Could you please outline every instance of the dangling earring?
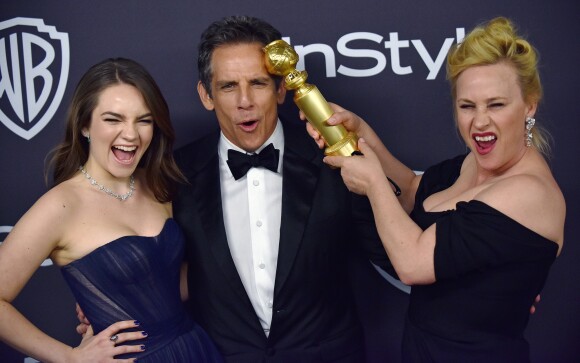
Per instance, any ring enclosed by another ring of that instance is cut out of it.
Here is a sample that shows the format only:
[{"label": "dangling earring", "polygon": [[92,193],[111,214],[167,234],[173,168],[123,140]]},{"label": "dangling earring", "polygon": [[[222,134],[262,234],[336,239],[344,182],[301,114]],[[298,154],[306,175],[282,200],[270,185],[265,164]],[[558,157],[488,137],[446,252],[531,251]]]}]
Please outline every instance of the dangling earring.
[{"label": "dangling earring", "polygon": [[526,124],[525,128],[526,128],[525,134],[525,138],[526,146],[531,148],[532,144],[533,135],[531,131],[535,124],[535,119],[532,117],[528,116],[529,117],[526,117],[525,125]]},{"label": "dangling earring", "polygon": [[89,133],[84,134],[83,132],[83,136],[87,138],[87,142],[89,143],[91,142],[90,135]]}]

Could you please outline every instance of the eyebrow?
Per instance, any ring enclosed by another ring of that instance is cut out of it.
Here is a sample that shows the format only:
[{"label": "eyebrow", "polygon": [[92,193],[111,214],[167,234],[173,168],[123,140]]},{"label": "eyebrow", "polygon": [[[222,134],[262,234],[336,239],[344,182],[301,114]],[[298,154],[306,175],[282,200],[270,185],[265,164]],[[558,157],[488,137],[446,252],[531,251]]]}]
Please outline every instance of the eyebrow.
[{"label": "eyebrow", "polygon": [[[507,97],[492,97],[485,100],[487,103],[500,100],[506,100],[509,98]],[[457,102],[469,102],[473,103],[474,101],[470,100],[472,99],[464,98],[459,98],[458,97]]]},{"label": "eyebrow", "polygon": [[239,82],[231,80],[219,80],[217,81],[216,82],[216,86],[220,87],[221,86],[231,84],[238,84]]},{"label": "eyebrow", "polygon": [[[102,113],[101,116],[110,115],[119,118],[124,118],[124,116],[115,112],[110,111],[106,111]],[[141,119],[152,116],[152,113],[150,112],[142,115],[138,115],[137,119]]]},{"label": "eyebrow", "polygon": [[[265,76],[260,76],[252,78],[249,81],[250,83],[259,82],[267,83],[274,79],[271,78],[273,77]],[[241,82],[233,80],[216,80],[216,86],[221,86],[230,84],[237,85]]]},{"label": "eyebrow", "polygon": [[272,78],[267,76],[263,76],[265,77],[256,77],[250,80],[253,82],[257,81],[261,82],[265,82],[266,83],[273,79]]}]

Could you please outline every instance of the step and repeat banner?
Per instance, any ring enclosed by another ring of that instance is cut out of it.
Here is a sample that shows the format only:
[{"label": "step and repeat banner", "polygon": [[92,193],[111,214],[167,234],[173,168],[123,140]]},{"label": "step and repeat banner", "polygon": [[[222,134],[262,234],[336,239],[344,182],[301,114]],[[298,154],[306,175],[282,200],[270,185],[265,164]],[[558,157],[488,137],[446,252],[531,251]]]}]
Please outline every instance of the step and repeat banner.
[{"label": "step and repeat banner", "polygon": [[[579,121],[580,7],[575,0],[490,0],[483,2],[445,1],[298,0],[290,2],[262,1],[207,1],[103,0],[95,2],[70,0],[2,0],[0,8],[0,244],[23,213],[47,190],[44,180],[45,156],[63,137],[65,112],[79,77],[92,65],[108,57],[132,58],[143,64],[157,80],[169,104],[177,135],[177,147],[190,142],[218,128],[214,115],[203,108],[196,93],[197,73],[196,53],[200,34],[211,22],[227,15],[244,14],[260,17],[272,23],[295,48],[300,57],[298,68],[308,70],[308,82],[317,85],[327,99],[356,112],[371,123],[393,153],[415,170],[422,170],[436,162],[466,151],[455,130],[448,84],[445,79],[445,57],[449,48],[474,26],[495,16],[508,16],[540,51],[541,74],[546,96],[535,119],[550,131],[555,141],[551,166],[567,200],[566,238],[562,254],[555,263],[545,287],[536,314],[532,315],[526,332],[534,362],[574,362],[580,359],[580,238],[578,125]],[[405,290],[378,272],[360,255],[351,267],[357,300],[366,335],[369,362],[398,362],[403,318],[408,300]],[[14,302],[25,315],[47,333],[71,345],[78,345],[74,301],[63,281],[58,268],[47,259]],[[0,363],[36,362],[0,343]],[[288,96],[281,113],[294,116],[298,111]]]}]

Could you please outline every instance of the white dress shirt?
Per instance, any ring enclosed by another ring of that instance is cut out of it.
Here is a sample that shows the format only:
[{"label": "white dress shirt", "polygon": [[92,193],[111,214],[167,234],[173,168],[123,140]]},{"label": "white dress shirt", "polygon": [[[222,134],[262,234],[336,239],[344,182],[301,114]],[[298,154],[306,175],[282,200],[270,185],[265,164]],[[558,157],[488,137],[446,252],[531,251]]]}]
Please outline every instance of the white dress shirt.
[{"label": "white dress shirt", "polygon": [[218,148],[223,216],[229,248],[239,275],[249,298],[258,317],[266,335],[269,335],[271,321],[281,222],[282,190],[282,165],[284,146],[284,137],[281,122],[278,120],[275,130],[271,136],[257,151],[258,152],[271,143],[280,151],[277,174],[263,167],[249,169],[247,175],[235,181],[227,164],[227,149],[232,149],[242,152],[246,152],[234,145],[221,133]]}]

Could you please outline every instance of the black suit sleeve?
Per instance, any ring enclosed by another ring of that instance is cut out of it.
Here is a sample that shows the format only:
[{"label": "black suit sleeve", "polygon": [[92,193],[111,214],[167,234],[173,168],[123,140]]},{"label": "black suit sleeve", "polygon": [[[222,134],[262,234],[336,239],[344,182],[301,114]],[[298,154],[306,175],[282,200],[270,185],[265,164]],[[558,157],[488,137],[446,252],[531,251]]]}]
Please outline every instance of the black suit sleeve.
[{"label": "black suit sleeve", "polygon": [[354,229],[353,235],[355,243],[359,245],[365,255],[369,258],[371,262],[379,267],[392,276],[398,278],[398,276],[391,263],[379,236],[376,226],[372,209],[369,201],[366,196],[362,196],[352,193],[352,214]]}]

